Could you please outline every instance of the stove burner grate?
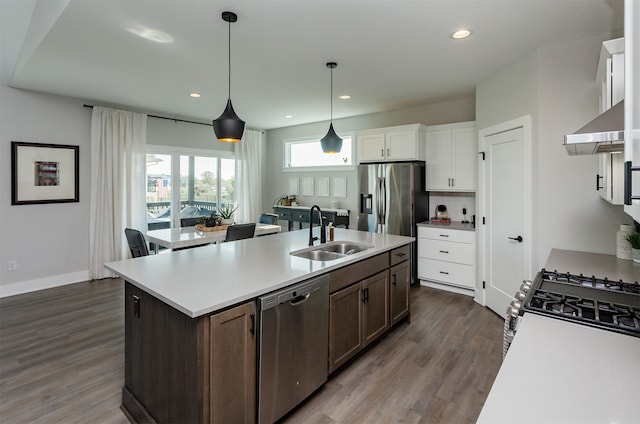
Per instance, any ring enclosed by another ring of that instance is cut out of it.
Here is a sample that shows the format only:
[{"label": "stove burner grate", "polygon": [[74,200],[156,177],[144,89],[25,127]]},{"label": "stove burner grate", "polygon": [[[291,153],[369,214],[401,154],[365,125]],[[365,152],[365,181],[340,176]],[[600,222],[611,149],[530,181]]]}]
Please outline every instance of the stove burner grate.
[{"label": "stove burner grate", "polygon": [[581,274],[577,275],[568,273],[561,273],[557,271],[549,271],[542,269],[542,276],[543,280],[569,284],[593,288],[617,292],[636,294],[640,295],[640,284],[636,282],[631,283],[622,281],[612,281],[605,278],[597,278],[594,276],[589,277]]},{"label": "stove burner grate", "polygon": [[622,331],[626,333],[640,337],[640,308],[632,306],[623,305],[548,291],[539,289],[535,289],[526,306],[528,310],[569,320],[587,323],[599,327],[603,327]]}]

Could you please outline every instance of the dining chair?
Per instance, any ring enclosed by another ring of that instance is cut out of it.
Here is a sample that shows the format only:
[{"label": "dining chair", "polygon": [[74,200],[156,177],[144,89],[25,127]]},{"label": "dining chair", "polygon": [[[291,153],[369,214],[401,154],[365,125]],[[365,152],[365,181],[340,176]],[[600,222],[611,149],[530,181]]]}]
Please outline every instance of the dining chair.
[{"label": "dining chair", "polygon": [[278,215],[273,213],[262,213],[260,216],[258,223],[264,224],[277,225],[278,219]]},{"label": "dining chair", "polygon": [[254,237],[255,231],[256,223],[248,223],[246,224],[240,224],[230,225],[226,230],[226,235],[225,242],[230,241],[245,239]]},{"label": "dining chair", "polygon": [[190,227],[195,226],[200,218],[201,217],[189,217],[187,218],[181,218],[180,221],[180,226],[183,227]]},{"label": "dining chair", "polygon": [[149,250],[145,239],[143,234],[139,231],[134,229],[126,228],[124,230],[131,253],[134,258],[149,255]]}]

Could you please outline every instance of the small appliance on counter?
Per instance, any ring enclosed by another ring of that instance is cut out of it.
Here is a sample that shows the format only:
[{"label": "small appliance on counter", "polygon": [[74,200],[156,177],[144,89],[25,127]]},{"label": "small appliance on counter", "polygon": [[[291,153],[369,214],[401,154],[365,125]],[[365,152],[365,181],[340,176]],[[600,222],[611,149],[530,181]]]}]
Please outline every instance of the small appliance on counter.
[{"label": "small appliance on counter", "polygon": [[447,209],[446,206],[441,204],[442,205],[437,205],[435,212],[435,217],[434,217],[429,220],[433,223],[442,223],[447,224],[451,223],[451,219],[448,215]]}]

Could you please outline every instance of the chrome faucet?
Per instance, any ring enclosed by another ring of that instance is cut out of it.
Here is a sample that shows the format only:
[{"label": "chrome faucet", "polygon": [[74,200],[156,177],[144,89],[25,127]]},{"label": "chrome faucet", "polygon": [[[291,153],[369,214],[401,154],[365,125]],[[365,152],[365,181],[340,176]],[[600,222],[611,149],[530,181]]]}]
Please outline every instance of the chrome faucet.
[{"label": "chrome faucet", "polygon": [[326,243],[326,229],[321,209],[318,205],[314,205],[310,208],[309,219],[309,246],[313,246],[314,241],[319,239],[313,236],[313,213],[314,209],[317,209],[319,218],[320,226],[320,243]]}]

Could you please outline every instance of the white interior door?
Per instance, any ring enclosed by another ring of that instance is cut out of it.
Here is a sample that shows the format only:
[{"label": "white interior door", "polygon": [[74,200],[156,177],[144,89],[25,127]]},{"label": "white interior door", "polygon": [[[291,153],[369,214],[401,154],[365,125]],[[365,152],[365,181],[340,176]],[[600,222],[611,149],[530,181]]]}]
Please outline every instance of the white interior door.
[{"label": "white interior door", "polygon": [[484,208],[483,215],[485,219],[484,232],[484,278],[486,285],[486,305],[500,315],[504,315],[509,304],[520,285],[530,272],[530,252],[531,244],[530,235],[527,230],[530,226],[530,178],[526,176],[530,166],[530,155],[525,155],[525,142],[524,129],[520,127],[484,137],[485,162],[484,167]]}]

